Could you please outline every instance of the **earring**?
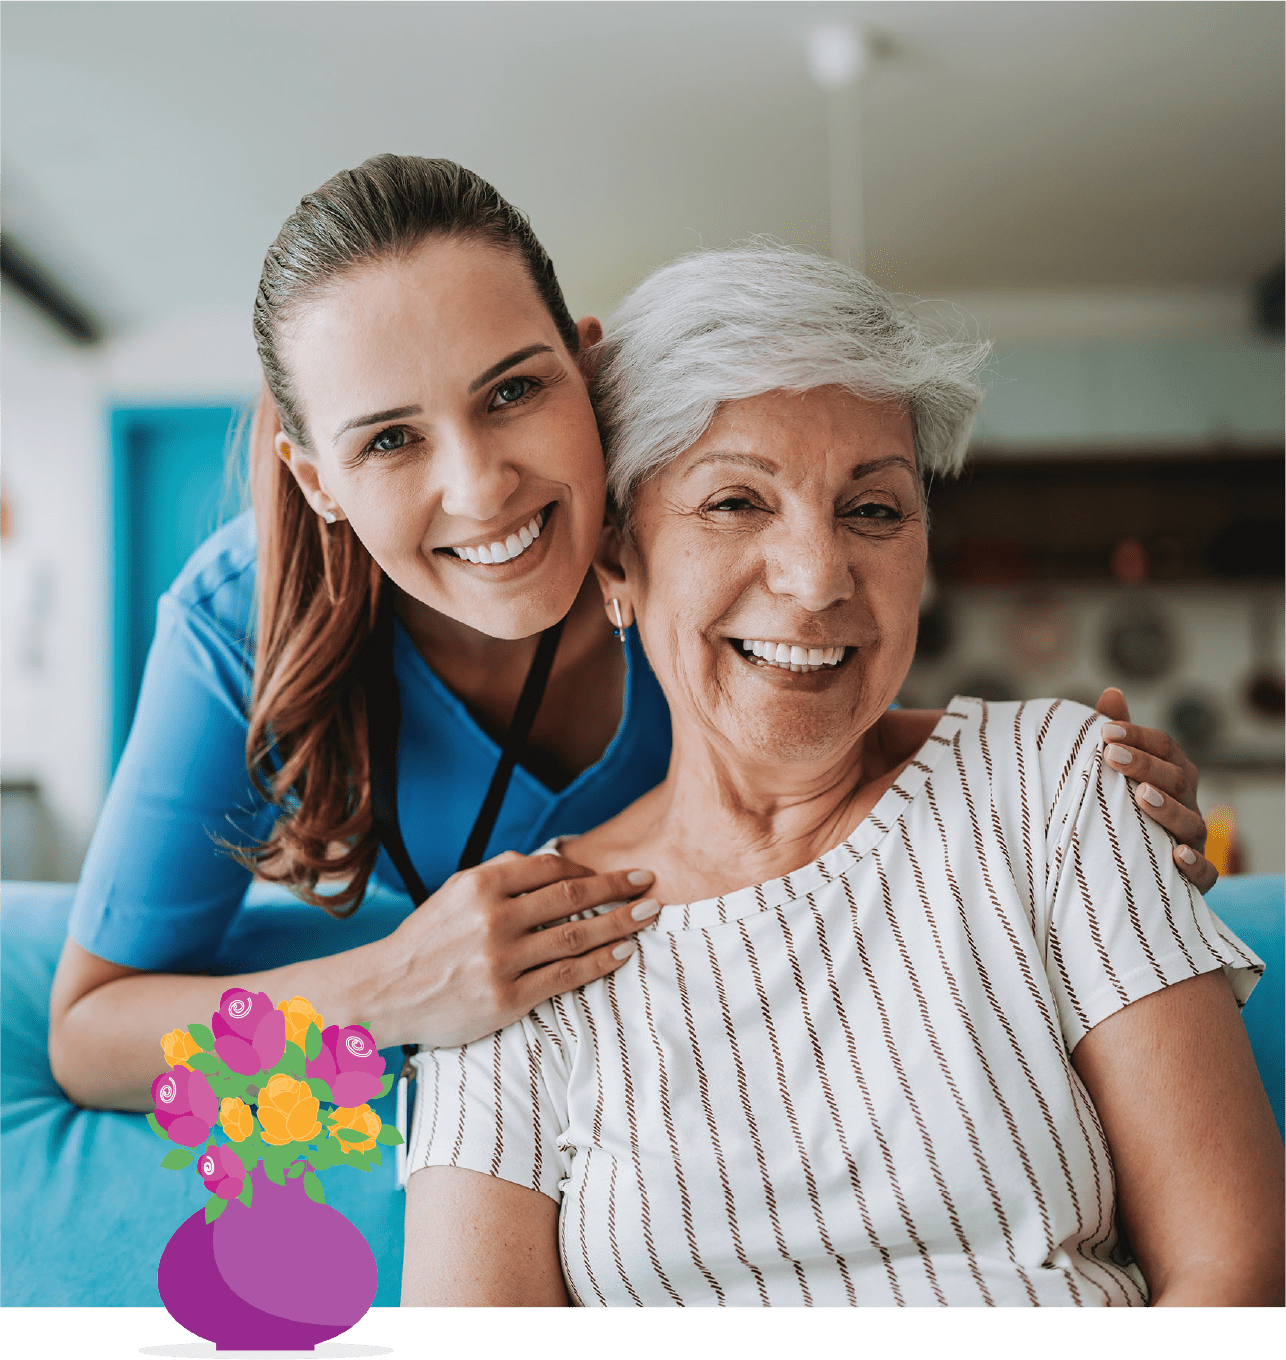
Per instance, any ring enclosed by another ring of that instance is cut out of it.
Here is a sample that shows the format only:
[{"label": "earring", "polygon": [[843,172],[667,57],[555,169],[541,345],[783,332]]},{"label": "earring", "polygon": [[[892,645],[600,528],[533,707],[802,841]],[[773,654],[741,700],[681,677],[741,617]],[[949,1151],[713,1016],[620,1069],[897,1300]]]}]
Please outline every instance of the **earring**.
[{"label": "earring", "polygon": [[613,631],[616,639],[624,645],[626,642],[626,627],[623,621],[620,606],[618,600],[613,598],[611,602],[614,610],[616,622],[616,626]]},{"label": "earring", "polygon": [[333,525],[337,520],[337,516],[333,510],[326,510],[322,512],[322,517],[326,525]]}]

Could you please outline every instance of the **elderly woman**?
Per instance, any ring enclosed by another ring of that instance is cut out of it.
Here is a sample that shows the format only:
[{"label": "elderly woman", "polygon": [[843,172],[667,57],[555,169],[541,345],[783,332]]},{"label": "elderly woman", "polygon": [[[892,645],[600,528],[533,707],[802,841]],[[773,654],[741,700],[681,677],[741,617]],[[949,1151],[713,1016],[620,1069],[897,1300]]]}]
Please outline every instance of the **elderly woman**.
[{"label": "elderly woman", "polygon": [[1281,1148],[1237,1012],[1263,965],[1217,921],[1175,867],[1167,835],[1139,813],[1129,780],[1102,763],[1098,714],[1071,703],[988,704],[967,697],[928,717],[889,710],[912,660],[927,548],[922,477],[957,466],[977,402],[978,347],[934,343],[869,280],[826,260],[762,247],[696,255],[659,271],[627,300],[603,346],[597,383],[616,518],[596,563],[608,615],[636,628],[672,711],[673,753],[667,779],[601,828],[550,847],[599,872],[641,862],[656,868],[654,922],[620,971],[549,1002],[485,1041],[422,1053],[409,1182],[404,1302],[441,1304],[1096,1305],[1270,1303],[1281,1291]]}]

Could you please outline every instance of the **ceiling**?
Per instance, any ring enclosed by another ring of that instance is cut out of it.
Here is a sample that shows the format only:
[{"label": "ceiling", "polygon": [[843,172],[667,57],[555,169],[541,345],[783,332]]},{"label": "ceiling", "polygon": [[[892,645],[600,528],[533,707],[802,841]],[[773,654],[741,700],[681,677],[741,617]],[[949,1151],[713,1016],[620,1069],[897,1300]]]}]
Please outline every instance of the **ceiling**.
[{"label": "ceiling", "polygon": [[873,37],[876,53],[860,92],[868,270],[886,285],[910,291],[1055,288],[1203,288],[1247,285],[1281,258],[1283,227],[1283,11],[1279,3],[308,3],[10,3],[1,8],[5,231],[35,251],[116,328],[251,301],[263,252],[298,199],[336,171],[384,149],[451,157],[479,171],[528,212],[556,262],[574,312],[604,312],[649,269],[683,250],[765,233],[824,250],[827,244],[826,98],[806,73],[804,34],[821,20],[849,19]]}]

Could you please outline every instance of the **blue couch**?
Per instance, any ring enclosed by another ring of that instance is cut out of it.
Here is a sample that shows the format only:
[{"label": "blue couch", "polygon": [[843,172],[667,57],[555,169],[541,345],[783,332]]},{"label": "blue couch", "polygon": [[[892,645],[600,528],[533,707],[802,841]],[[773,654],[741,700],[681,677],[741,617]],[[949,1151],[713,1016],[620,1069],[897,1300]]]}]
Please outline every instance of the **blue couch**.
[{"label": "blue couch", "polygon": [[[88,1111],[71,1106],[53,1080],[46,1055],[49,987],[63,939],[73,889],[69,886],[9,883],[0,888],[0,1005],[3,1015],[0,1079],[0,1249],[4,1265],[0,1304],[8,1306],[157,1306],[156,1265],[172,1231],[204,1202],[206,1194],[196,1175],[160,1171],[161,1148],[141,1114]],[[371,897],[349,922],[336,922],[277,893],[250,896],[224,941],[216,971],[230,973],[334,953],[387,935],[409,910],[405,897]],[[1243,1013],[1280,1129],[1283,1122],[1283,877],[1247,876],[1223,880],[1210,895],[1211,906],[1266,962],[1269,968]],[[396,1306],[400,1292],[403,1198],[396,1186],[391,1149],[381,1167],[366,1174],[339,1170],[326,1175],[327,1198],[366,1235],[380,1266],[376,1306]],[[383,1120],[393,1121],[392,1094],[374,1105]],[[386,1050],[387,1071],[400,1068],[400,1050]]]}]

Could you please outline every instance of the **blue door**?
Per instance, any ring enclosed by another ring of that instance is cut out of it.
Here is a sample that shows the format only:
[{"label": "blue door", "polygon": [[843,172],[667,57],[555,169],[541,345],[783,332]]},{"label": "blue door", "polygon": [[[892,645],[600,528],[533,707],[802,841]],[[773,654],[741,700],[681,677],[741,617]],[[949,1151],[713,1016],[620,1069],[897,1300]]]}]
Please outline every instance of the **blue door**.
[{"label": "blue door", "polygon": [[112,483],[112,549],[114,573],[113,672],[111,767],[115,770],[132,721],[147,653],[155,630],[157,602],[202,539],[241,509],[240,476],[229,455],[241,409],[228,405],[200,407],[118,408],[111,411]]}]

